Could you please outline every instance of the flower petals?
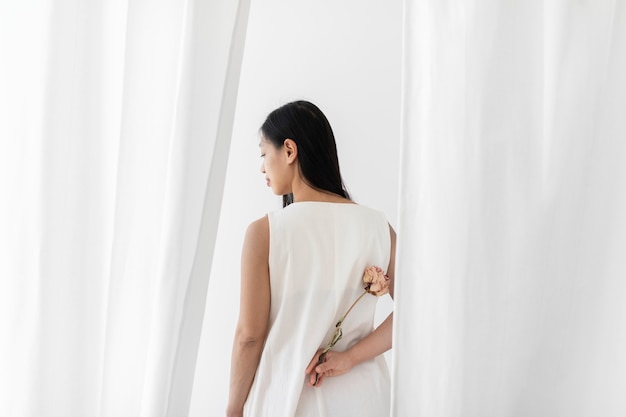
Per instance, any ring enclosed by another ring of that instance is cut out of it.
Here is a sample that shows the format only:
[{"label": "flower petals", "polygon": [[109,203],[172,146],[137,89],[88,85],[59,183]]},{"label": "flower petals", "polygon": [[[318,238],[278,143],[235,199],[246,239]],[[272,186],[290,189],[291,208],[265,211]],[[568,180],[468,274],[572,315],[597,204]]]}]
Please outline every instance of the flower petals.
[{"label": "flower petals", "polygon": [[363,277],[363,281],[366,285],[365,290],[369,293],[376,296],[381,296],[387,294],[389,290],[389,278],[383,271],[380,267],[376,266],[371,266],[366,268]]}]

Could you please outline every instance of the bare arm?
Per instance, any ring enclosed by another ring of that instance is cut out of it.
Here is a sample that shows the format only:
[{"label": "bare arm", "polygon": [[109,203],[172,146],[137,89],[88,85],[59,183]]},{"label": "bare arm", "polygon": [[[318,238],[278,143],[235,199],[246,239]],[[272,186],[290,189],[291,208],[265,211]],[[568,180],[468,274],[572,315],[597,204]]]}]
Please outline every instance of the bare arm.
[{"label": "bare arm", "polygon": [[[320,385],[325,377],[336,376],[346,373],[353,367],[361,363],[371,359],[389,350],[392,346],[393,313],[391,313],[375,330],[366,337],[344,352],[331,351],[327,352],[325,362],[319,365],[317,365],[321,350],[318,351],[306,368],[305,372],[309,377],[309,385],[314,385],[316,373],[321,375],[316,386]],[[387,274],[390,278],[389,287],[389,293],[393,299],[394,293],[395,259],[396,235],[392,227],[390,226],[391,249],[389,265],[387,269]]]},{"label": "bare arm", "polygon": [[226,416],[233,417],[243,416],[243,407],[249,393],[259,362],[267,332],[270,307],[270,292],[268,259],[269,251],[269,223],[266,216],[250,224],[247,230],[242,250],[240,312],[232,350],[229,399]]}]

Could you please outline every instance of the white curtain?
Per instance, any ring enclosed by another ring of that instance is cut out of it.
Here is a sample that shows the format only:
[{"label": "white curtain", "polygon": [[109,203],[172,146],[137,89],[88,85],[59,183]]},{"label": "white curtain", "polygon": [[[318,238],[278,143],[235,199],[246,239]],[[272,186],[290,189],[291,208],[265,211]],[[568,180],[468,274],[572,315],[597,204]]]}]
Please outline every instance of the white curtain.
[{"label": "white curtain", "polygon": [[443,0],[404,0],[403,120],[394,369],[394,416],[532,417],[623,416],[626,412],[626,224],[626,2],[619,0],[553,1]]},{"label": "white curtain", "polygon": [[221,199],[250,1],[142,0],[43,0],[0,3],[0,193],[0,416],[182,416],[187,414]]}]

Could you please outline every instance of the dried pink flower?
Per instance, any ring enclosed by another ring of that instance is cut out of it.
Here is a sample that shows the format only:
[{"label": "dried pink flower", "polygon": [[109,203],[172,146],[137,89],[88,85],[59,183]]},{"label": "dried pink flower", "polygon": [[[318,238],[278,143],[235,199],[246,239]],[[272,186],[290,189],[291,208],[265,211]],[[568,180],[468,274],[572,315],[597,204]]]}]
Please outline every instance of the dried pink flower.
[{"label": "dried pink flower", "polygon": [[363,277],[363,281],[366,285],[365,290],[369,293],[376,296],[381,296],[387,294],[389,291],[389,278],[383,271],[380,267],[376,266],[371,266],[365,269]]}]

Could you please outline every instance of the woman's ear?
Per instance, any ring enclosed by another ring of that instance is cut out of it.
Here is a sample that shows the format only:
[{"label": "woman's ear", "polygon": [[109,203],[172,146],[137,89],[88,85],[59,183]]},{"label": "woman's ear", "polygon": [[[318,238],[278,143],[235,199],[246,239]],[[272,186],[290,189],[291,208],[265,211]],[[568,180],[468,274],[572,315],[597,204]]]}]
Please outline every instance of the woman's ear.
[{"label": "woman's ear", "polygon": [[284,140],[284,147],[287,157],[287,162],[290,164],[297,160],[297,156],[298,152],[297,145],[292,139],[288,138]]}]

